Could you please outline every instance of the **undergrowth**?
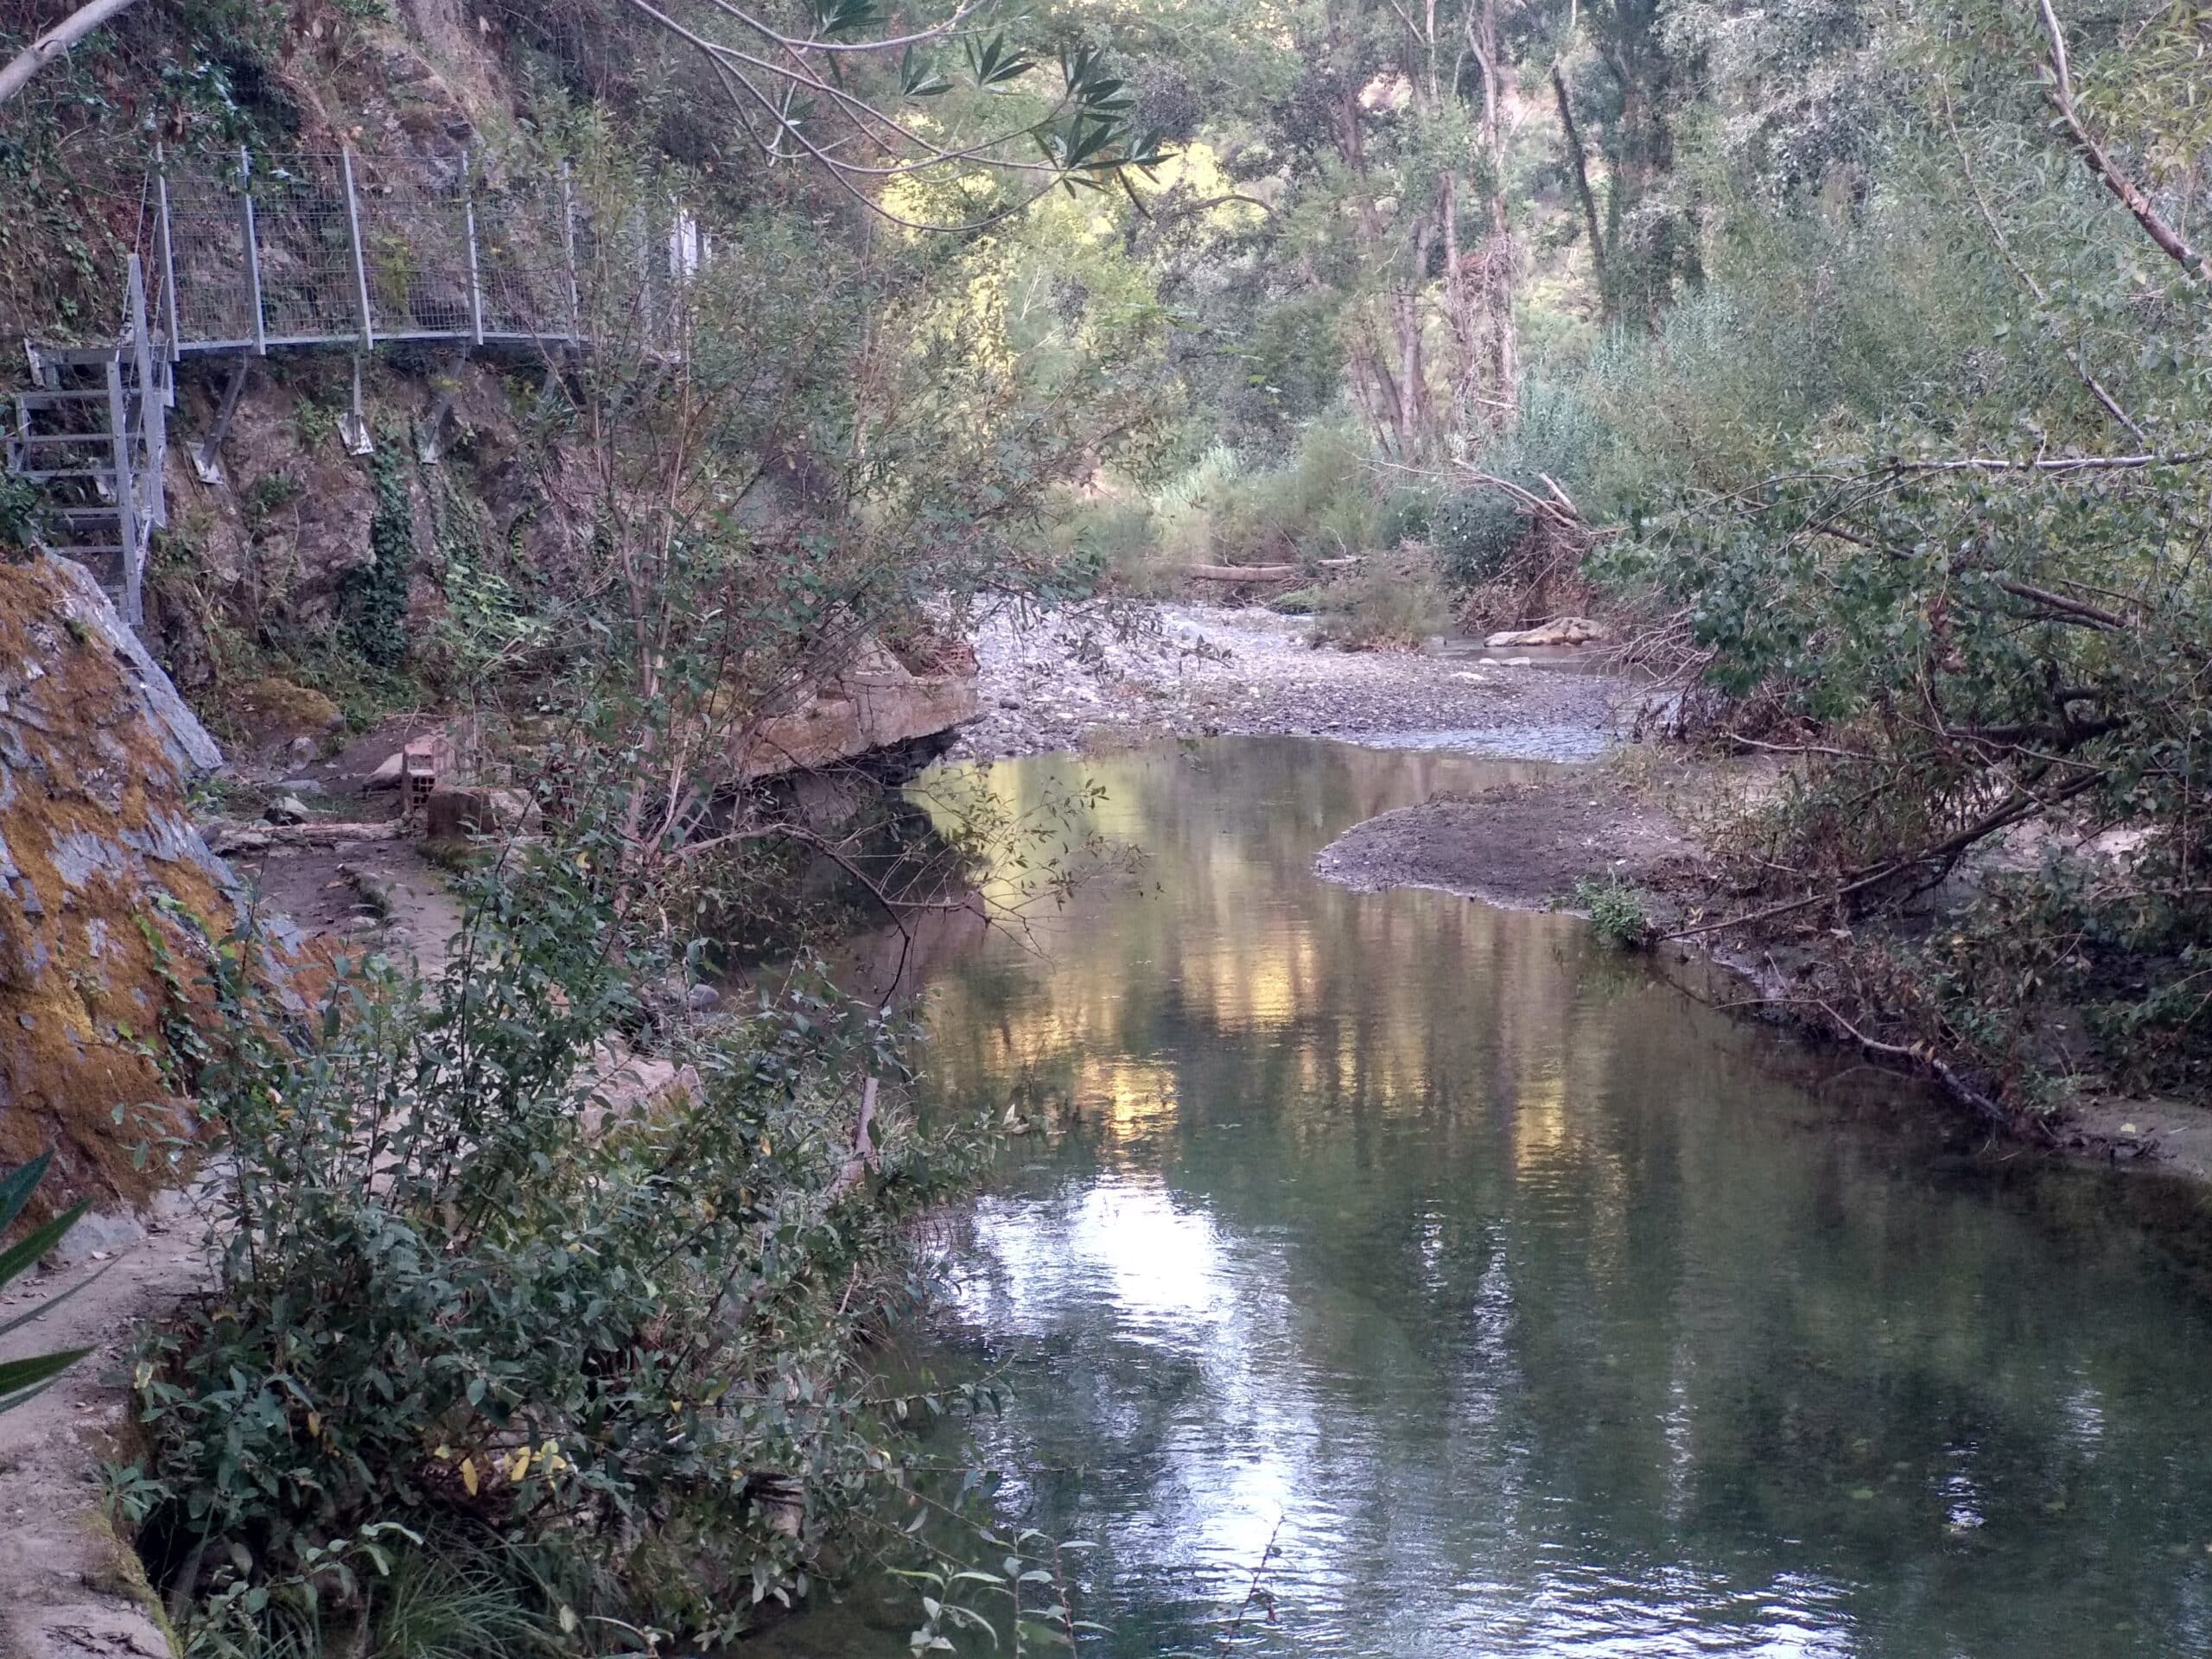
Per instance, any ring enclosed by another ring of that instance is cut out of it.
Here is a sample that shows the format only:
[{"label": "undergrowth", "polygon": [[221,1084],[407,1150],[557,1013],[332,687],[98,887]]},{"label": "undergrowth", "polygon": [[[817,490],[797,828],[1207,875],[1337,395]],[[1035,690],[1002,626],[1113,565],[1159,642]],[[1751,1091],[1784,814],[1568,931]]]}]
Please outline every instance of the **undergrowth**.
[{"label": "undergrowth", "polygon": [[1577,880],[1573,891],[1573,906],[1587,915],[1595,937],[1608,948],[1622,950],[1639,950],[1649,944],[1656,931],[1643,893],[1616,874],[1609,873],[1604,876],[1585,876]]},{"label": "undergrowth", "polygon": [[[204,979],[221,1016],[172,1030],[177,1085],[194,1093],[218,1154],[216,1284],[160,1325],[139,1351],[135,1382],[149,1449],[110,1484],[158,1577],[195,1605],[188,1650],[207,1656],[360,1649],[369,1633],[416,1632],[373,1651],[437,1652],[436,1630],[474,1653],[641,1649],[651,1630],[725,1643],[806,1593],[827,1562],[895,1548],[900,1526],[934,1503],[899,1423],[954,1406],[955,1395],[883,1398],[856,1360],[858,1346],[922,1294],[904,1231],[910,1218],[963,1182],[989,1142],[980,1124],[923,1125],[905,1104],[902,1033],[872,1013],[798,985],[678,1051],[683,1084],[651,1099],[625,1094],[596,1048],[603,1032],[636,1024],[620,927],[588,874],[600,849],[588,840],[515,869],[492,863],[469,875],[470,923],[447,973],[426,987],[368,969],[342,975],[311,1010],[259,982],[260,942],[241,931],[172,972]],[[438,1538],[442,1566],[410,1553]]]}]

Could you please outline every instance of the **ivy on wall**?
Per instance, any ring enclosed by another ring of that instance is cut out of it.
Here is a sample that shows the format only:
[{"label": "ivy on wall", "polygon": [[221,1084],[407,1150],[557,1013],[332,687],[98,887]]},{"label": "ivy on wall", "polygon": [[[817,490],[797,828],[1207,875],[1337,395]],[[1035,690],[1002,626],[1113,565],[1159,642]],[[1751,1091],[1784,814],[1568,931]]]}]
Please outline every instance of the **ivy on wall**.
[{"label": "ivy on wall", "polygon": [[372,558],[367,564],[346,574],[340,587],[340,611],[345,632],[363,658],[374,667],[389,670],[400,666],[409,657],[410,640],[407,628],[409,586],[415,556],[414,529],[406,448],[390,434],[385,434],[369,463],[375,498],[369,529]]}]

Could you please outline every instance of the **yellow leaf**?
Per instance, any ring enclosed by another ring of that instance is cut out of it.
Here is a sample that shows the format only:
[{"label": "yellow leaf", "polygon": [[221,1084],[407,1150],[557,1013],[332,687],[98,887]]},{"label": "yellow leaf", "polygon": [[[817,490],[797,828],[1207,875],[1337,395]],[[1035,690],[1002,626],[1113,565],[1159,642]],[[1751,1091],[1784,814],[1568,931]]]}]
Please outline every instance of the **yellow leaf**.
[{"label": "yellow leaf", "polygon": [[154,1369],[151,1362],[141,1360],[133,1373],[133,1385],[136,1389],[143,1391],[149,1386],[154,1376]]},{"label": "yellow leaf", "polygon": [[479,1478],[473,1458],[464,1458],[460,1466],[460,1474],[466,1491],[472,1497],[477,1494],[479,1488]]},{"label": "yellow leaf", "polygon": [[507,1466],[506,1473],[512,1481],[519,1482],[527,1473],[531,1465],[532,1453],[525,1447],[517,1451]]},{"label": "yellow leaf", "polygon": [[321,1436],[322,1425],[319,1412],[310,1411],[307,1418],[307,1429],[310,1438],[317,1438]]}]

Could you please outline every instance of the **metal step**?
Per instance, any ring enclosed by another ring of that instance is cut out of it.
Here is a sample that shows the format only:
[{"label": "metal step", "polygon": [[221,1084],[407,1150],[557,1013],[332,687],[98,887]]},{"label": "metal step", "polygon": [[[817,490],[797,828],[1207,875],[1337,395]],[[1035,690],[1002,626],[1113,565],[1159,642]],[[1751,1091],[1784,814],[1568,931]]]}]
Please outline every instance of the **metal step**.
[{"label": "metal step", "polygon": [[27,413],[35,414],[67,406],[90,404],[105,405],[109,401],[109,394],[105,388],[77,390],[41,390],[12,393],[12,400]]}]

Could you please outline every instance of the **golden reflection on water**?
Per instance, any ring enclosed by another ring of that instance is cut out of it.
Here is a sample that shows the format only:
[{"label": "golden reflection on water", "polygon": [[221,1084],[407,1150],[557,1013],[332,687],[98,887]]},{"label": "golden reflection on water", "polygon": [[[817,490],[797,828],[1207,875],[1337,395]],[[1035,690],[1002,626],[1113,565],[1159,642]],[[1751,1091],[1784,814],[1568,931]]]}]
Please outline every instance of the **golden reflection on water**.
[{"label": "golden reflection on water", "polygon": [[[1047,1124],[976,1207],[946,1339],[963,1363],[1009,1368],[1010,1404],[973,1428],[979,1453],[1005,1472],[1007,1516],[1097,1541],[1078,1586],[1116,1656],[1209,1651],[1269,1541],[1275,1618],[1238,1649],[1304,1656],[1830,1655],[1900,1659],[2212,1652],[2212,1476],[2202,1421],[2212,1320],[2147,1268],[2141,1240],[2094,1207],[2007,1205],[1993,1176],[1929,1173],[1944,1144],[1920,1114],[1848,1113],[1775,1075],[1778,1039],[1728,1022],[1593,947],[1580,923],[1421,893],[1351,893],[1310,874],[1319,849],[1359,819],[1433,794],[1528,777],[1534,766],[1243,739],[1082,760],[1043,757],[973,774],[1008,814],[1061,813],[1060,849],[1103,834],[1138,843],[1147,863],[1009,918],[1022,868],[994,873],[1002,931],[938,963],[927,991],[931,1087]],[[801,1621],[784,1650],[837,1656],[899,1650],[896,1618],[876,1629]]]}]

